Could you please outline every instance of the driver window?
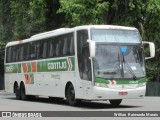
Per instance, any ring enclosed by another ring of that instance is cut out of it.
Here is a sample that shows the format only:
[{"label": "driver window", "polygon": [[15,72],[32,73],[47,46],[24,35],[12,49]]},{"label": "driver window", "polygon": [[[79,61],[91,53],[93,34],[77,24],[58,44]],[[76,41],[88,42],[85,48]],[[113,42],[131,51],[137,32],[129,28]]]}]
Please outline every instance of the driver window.
[{"label": "driver window", "polygon": [[79,30],[81,31],[77,31],[77,46],[78,60],[78,64],[79,68],[80,78],[84,80],[90,80],[91,82],[91,63],[89,57],[89,46],[87,41],[88,37],[88,31],[86,30]]}]

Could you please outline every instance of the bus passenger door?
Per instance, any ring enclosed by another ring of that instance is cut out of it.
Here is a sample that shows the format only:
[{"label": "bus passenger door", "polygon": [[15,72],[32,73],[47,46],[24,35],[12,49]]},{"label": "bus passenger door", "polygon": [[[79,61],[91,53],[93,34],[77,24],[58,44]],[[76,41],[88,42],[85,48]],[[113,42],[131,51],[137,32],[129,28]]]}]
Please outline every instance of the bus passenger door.
[{"label": "bus passenger door", "polygon": [[78,31],[77,32],[77,53],[78,61],[79,75],[81,80],[80,81],[82,85],[83,91],[83,98],[86,99],[90,99],[92,95],[92,86],[91,71],[91,62],[89,58],[89,45],[87,41],[88,39],[88,30],[80,30]]},{"label": "bus passenger door", "polygon": [[84,92],[84,98],[87,99],[91,99],[92,95],[92,84],[91,69],[91,62],[89,58],[89,49],[88,44],[86,47],[85,45],[82,51],[82,76],[81,76],[83,80]]}]

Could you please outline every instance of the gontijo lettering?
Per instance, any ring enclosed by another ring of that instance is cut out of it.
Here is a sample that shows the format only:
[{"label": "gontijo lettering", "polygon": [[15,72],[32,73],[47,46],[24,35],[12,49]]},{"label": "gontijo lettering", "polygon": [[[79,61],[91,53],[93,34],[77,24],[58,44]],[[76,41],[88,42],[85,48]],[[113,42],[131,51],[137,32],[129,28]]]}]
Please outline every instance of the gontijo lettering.
[{"label": "gontijo lettering", "polygon": [[65,60],[64,62],[60,62],[48,63],[48,67],[49,71],[51,68],[52,70],[55,69],[66,69],[67,68],[67,64]]}]

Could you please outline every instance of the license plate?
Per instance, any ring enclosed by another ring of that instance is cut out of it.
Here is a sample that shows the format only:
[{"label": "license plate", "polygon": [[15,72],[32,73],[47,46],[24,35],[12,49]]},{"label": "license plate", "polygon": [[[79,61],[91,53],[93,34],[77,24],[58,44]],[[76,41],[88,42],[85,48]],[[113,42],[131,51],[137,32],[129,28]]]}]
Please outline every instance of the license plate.
[{"label": "license plate", "polygon": [[128,95],[128,92],[119,92],[119,95],[122,96]]}]

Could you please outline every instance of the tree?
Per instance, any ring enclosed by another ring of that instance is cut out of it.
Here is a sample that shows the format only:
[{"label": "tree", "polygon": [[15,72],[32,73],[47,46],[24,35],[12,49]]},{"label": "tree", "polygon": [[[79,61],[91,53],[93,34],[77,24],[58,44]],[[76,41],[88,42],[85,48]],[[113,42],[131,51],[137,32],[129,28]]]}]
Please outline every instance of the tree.
[{"label": "tree", "polygon": [[149,61],[147,61],[147,74],[149,78],[153,81],[160,81],[160,74],[159,76],[160,72],[160,46],[159,48],[160,44],[160,33],[159,35],[160,27],[160,0],[150,0],[147,5],[146,8],[146,19],[144,24],[145,34],[145,38],[143,38],[147,41],[153,41],[155,43],[156,47],[156,57],[153,59]]},{"label": "tree", "polygon": [[[0,61],[0,65],[3,66],[4,51],[6,43],[11,41],[15,41],[28,38],[35,34],[46,31],[55,29],[61,27],[64,19],[63,14],[57,12],[60,6],[59,0],[28,0],[24,1],[20,0],[1,0],[0,3],[0,54],[1,56]],[[3,71],[3,67],[1,67],[2,72]]]},{"label": "tree", "polygon": [[57,13],[58,10],[60,6],[60,4],[59,0],[46,0],[46,10],[47,8],[45,15],[45,21],[46,19],[45,23],[45,27],[47,31],[62,27],[62,25],[65,21],[64,20],[64,14],[62,13]]},{"label": "tree", "polygon": [[64,13],[65,15],[65,19],[64,26],[70,26],[68,27],[80,25],[93,24],[105,24],[105,18],[104,20],[105,13],[108,9],[108,4],[109,3],[101,0],[60,0],[61,6],[58,12],[59,13]]},{"label": "tree", "polygon": [[28,0],[24,1],[20,0],[0,0],[0,56],[2,56],[0,59],[0,65],[3,66],[3,60],[5,44],[10,41],[18,40],[28,38],[33,35],[38,33],[47,31],[62,27],[71,27],[79,25],[100,24],[109,24],[129,26],[134,26],[138,28],[142,36],[142,40],[148,41],[155,42],[156,46],[156,55],[155,59],[147,61],[147,76],[151,79],[153,79],[158,70],[160,74],[160,68],[157,66],[160,66],[160,33],[159,35],[160,27],[160,0]]},{"label": "tree", "polygon": [[0,60],[0,74],[3,74],[4,72],[4,54],[5,46],[8,41],[12,41],[13,32],[12,31],[13,25],[13,21],[11,17],[11,10],[9,6],[10,6],[10,0],[1,0],[0,3],[0,57],[1,55]]},{"label": "tree", "polygon": [[30,36],[39,32],[44,31],[45,16],[46,8],[45,9],[46,5],[45,0],[28,0],[24,1],[18,0],[11,0],[10,5],[11,11],[11,15],[14,20],[14,29],[13,27],[14,35],[14,39],[17,40],[24,39],[30,37]]}]

